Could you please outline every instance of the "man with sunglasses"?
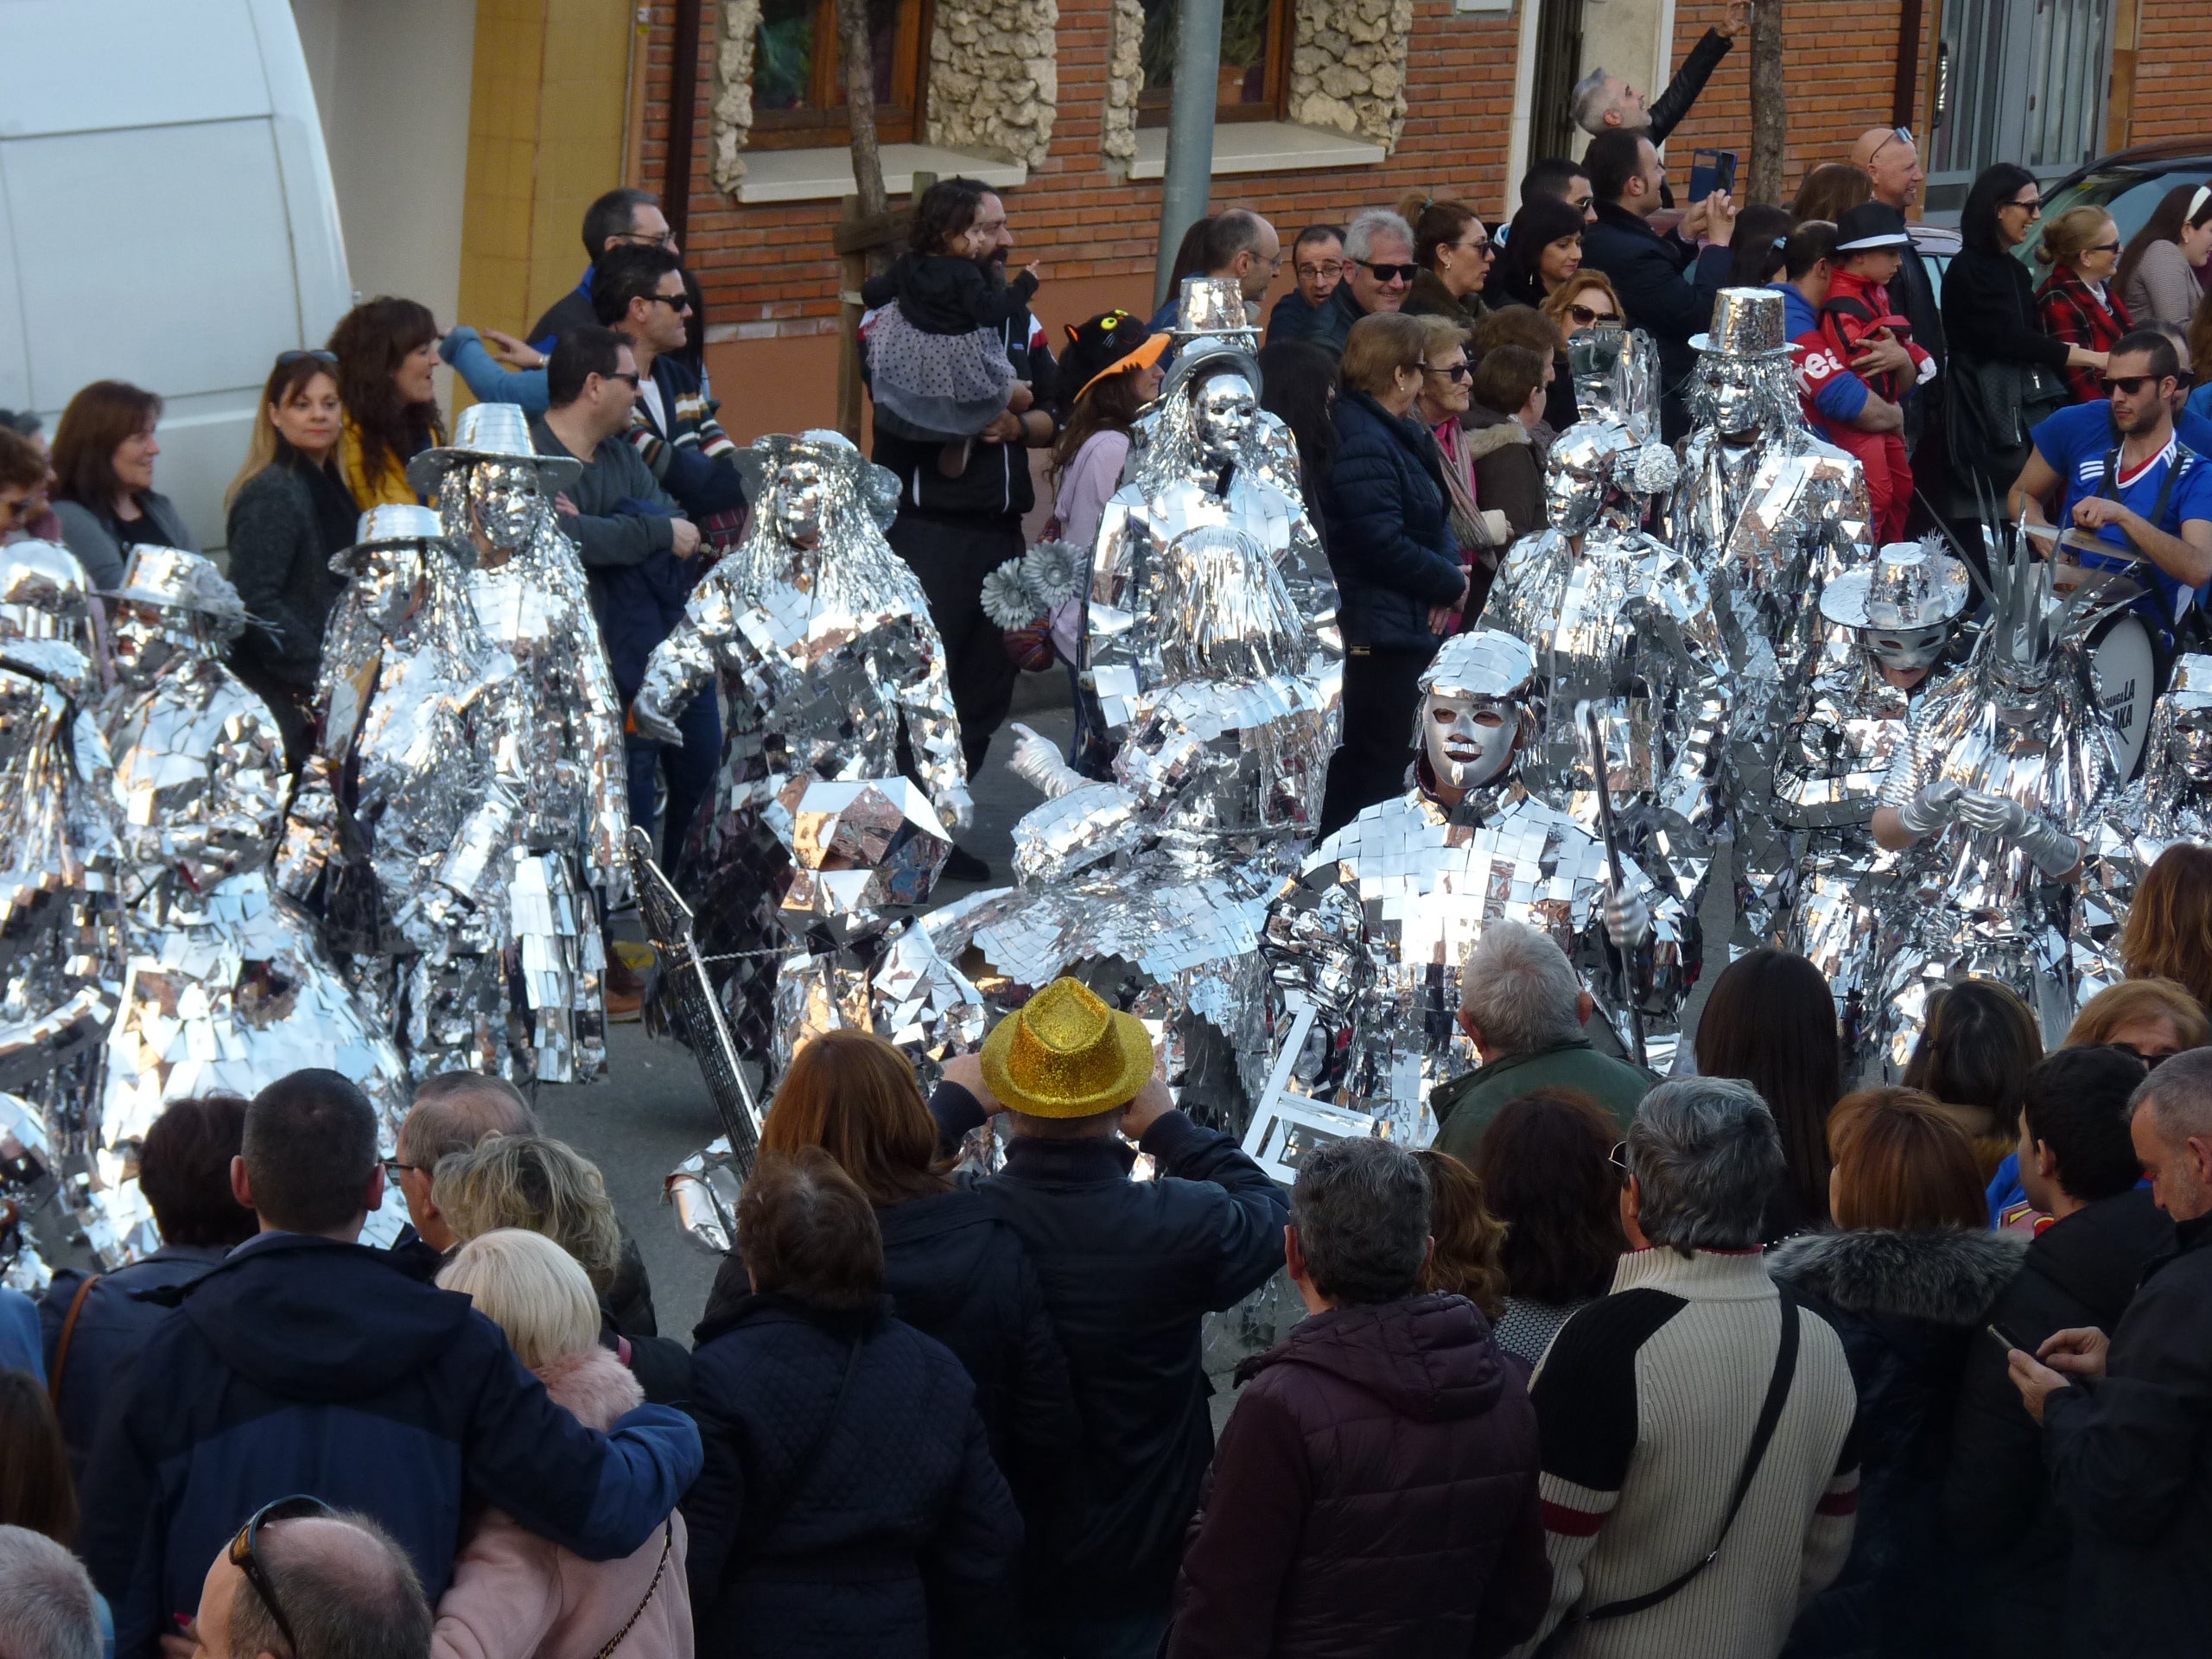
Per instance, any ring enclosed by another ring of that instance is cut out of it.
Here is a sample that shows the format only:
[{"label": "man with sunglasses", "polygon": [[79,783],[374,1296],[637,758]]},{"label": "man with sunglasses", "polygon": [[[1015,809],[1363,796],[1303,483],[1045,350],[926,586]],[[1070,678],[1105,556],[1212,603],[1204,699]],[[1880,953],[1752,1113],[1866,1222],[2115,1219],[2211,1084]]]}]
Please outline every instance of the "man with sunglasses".
[{"label": "man with sunglasses", "polygon": [[423,1659],[430,1651],[433,1614],[416,1573],[392,1539],[366,1516],[340,1512],[315,1497],[303,1495],[276,1500],[256,1511],[209,1566],[187,1636],[164,1633],[163,1650],[184,1659],[319,1659],[342,1654],[348,1659]]},{"label": "man with sunglasses", "polygon": [[1396,213],[1385,209],[1367,209],[1356,215],[1345,232],[1344,275],[1327,300],[1313,312],[1302,337],[1341,358],[1353,325],[1367,315],[1400,311],[1421,269],[1414,260],[1414,239],[1411,226]]},{"label": "man with sunglasses", "polygon": [[[2212,575],[2212,465],[2180,442],[2175,432],[2172,398],[2179,381],[2179,364],[2171,342],[2155,332],[2139,329],[2122,338],[2110,352],[2101,378],[2109,399],[2063,409],[2033,429],[2031,454],[2009,493],[2008,506],[2023,524],[2062,525],[2120,550],[2113,557],[2070,543],[2060,547],[2059,557],[2088,569],[2126,568],[2136,580],[2154,582],[2163,601],[2161,623],[2169,628],[2178,623]],[[2046,506],[2055,495],[2058,499],[2055,519]]]},{"label": "man with sunglasses", "polygon": [[[118,1380],[83,1484],[82,1554],[115,1610],[118,1659],[156,1659],[156,1644],[199,1600],[207,1565],[262,1503],[303,1491],[373,1517],[404,1548],[425,1592],[434,1600],[449,1583],[461,1517],[470,1503],[495,1503],[534,1532],[594,1560],[626,1556],[660,1526],[701,1467],[700,1438],[690,1417],[672,1408],[645,1405],[620,1416],[605,1435],[582,1427],[518,1362],[500,1328],[461,1298],[416,1281],[390,1254],[359,1243],[362,1224],[385,1195],[375,1110],[359,1090],[335,1071],[307,1070],[278,1080],[251,1101],[232,1181],[238,1201],[257,1212],[261,1231],[187,1288]],[[310,1642],[291,1659],[323,1659]]]}]

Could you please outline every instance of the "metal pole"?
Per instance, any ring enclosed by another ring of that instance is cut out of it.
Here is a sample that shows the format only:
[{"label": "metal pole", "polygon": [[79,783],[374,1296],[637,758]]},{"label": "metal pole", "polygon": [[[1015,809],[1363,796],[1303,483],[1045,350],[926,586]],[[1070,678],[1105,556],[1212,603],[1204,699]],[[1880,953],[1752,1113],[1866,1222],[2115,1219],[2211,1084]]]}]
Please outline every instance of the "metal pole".
[{"label": "metal pole", "polygon": [[1188,227],[1205,215],[1209,205],[1224,0],[1180,0],[1177,48],[1162,194],[1160,242],[1154,294],[1154,308],[1165,303],[1176,252]]}]

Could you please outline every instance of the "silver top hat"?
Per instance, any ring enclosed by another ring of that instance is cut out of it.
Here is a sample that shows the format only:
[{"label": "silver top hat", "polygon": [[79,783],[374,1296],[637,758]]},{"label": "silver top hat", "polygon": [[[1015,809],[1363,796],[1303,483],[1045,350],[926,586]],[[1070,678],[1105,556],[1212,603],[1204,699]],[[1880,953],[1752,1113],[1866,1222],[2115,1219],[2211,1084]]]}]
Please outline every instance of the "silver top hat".
[{"label": "silver top hat", "polygon": [[0,638],[55,638],[61,622],[82,620],[87,613],[89,584],[80,564],[62,545],[29,537],[0,548]]},{"label": "silver top hat", "polygon": [[1736,287],[1720,289],[1717,295],[1710,331],[1692,335],[1688,343],[1694,351],[1738,357],[1767,359],[1788,356],[1789,348],[1786,334],[1784,302],[1781,294],[1764,289]]},{"label": "silver top hat", "polygon": [[1248,337],[1256,343],[1257,328],[1248,310],[1239,279],[1194,276],[1184,279],[1172,336],[1179,342],[1202,337]]},{"label": "silver top hat", "polygon": [[2179,710],[2196,711],[2212,709],[2212,655],[2187,653],[2176,656],[2165,697],[2170,705]]},{"label": "silver top hat", "polygon": [[1518,637],[1497,630],[1479,628],[1452,637],[1442,645],[1418,683],[1421,693],[1516,701],[1525,696],[1535,677],[1536,666],[1533,649]]},{"label": "silver top hat", "polygon": [[482,461],[515,461],[534,466],[549,493],[566,488],[582,474],[582,464],[569,454],[540,454],[532,442],[528,418],[520,406],[511,403],[475,404],[461,411],[450,444],[421,452],[408,462],[407,474],[410,486],[426,497],[435,494],[445,474],[455,467]]},{"label": "silver top hat", "polygon": [[121,588],[104,597],[186,612],[213,620],[226,635],[233,637],[245,627],[247,614],[238,592],[208,558],[200,554],[169,547],[142,545],[134,549]]},{"label": "silver top hat", "polygon": [[372,507],[359,517],[354,545],[339,552],[329,560],[329,569],[340,575],[350,574],[364,552],[379,547],[445,542],[445,531],[439,514],[431,509],[415,504],[389,504]]},{"label": "silver top hat", "polygon": [[1827,585],[1819,601],[1821,615],[1830,621],[1850,627],[1906,630],[1929,627],[1954,620],[1965,610],[1972,596],[1971,575],[1964,563],[1927,542],[1884,544],[1872,564],[1847,572]]}]

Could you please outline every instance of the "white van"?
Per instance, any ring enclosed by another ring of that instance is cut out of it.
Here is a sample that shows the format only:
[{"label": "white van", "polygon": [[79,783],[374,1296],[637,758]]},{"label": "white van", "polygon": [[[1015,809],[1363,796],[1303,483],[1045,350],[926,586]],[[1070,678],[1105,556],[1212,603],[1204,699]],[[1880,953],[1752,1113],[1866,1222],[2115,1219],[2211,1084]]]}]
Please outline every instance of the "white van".
[{"label": "white van", "polygon": [[165,398],[156,487],[174,498],[205,547],[225,541],[222,491],[242,462],[258,392],[279,351],[321,344],[352,301],[336,201],[315,101],[288,0],[0,0],[0,407],[37,410],[51,429],[73,392],[95,378],[126,379]]}]

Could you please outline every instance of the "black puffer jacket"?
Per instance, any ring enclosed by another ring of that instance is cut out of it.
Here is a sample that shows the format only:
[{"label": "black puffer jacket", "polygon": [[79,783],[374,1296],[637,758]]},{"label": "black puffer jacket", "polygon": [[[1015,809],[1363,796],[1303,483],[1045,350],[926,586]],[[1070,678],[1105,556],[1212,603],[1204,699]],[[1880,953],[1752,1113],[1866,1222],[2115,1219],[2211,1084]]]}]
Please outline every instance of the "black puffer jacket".
[{"label": "black puffer jacket", "polygon": [[2015,1236],[1952,1229],[1906,1232],[1868,1229],[1796,1235],[1766,1252],[1769,1274],[1834,1328],[1845,1346],[1859,1403],[1854,1435],[1861,1459],[1859,1516],[1849,1559],[1840,1577],[1802,1608],[1785,1652],[1791,1659],[1845,1656],[1871,1659],[1936,1659],[1956,1652],[1958,1610],[1939,1503],[1961,1369],[1992,1306],[2018,1270],[2024,1243]]},{"label": "black puffer jacket", "polygon": [[1205,1501],[1184,1560],[1170,1659],[1320,1658],[1387,1654],[1394,1659],[1457,1659],[1501,1654],[1535,1631],[1551,1591],[1537,1491],[1538,1429],[1521,1372],[1497,1345],[1480,1313],[1462,1297],[1433,1294],[1381,1306],[1332,1309],[1302,1321],[1282,1343],[1238,1368],[1245,1389],[1224,1432]]},{"label": "black puffer jacket", "polygon": [[[1975,1652],[2007,1656],[2031,1650],[2063,1628],[2066,1581],[2074,1535],[2071,1520],[2050,1493],[2040,1428],[2024,1409],[2004,1352],[1991,1342],[1969,1345],[1943,1498],[1945,1529],[1956,1543],[1968,1582]],[[2029,1243],[2020,1272],[1996,1304],[1991,1321],[2031,1352],[2059,1329],[2095,1326],[2109,1334],[2116,1329],[2149,1261],[2173,1246],[2173,1225],[2144,1188],[2137,1188],[2088,1205],[2047,1228]]]},{"label": "black puffer jacket", "polygon": [[1439,641],[1427,621],[1429,608],[1457,601],[1465,579],[1448,520],[1443,467],[1433,440],[1414,418],[1394,416],[1366,393],[1346,390],[1333,406],[1338,449],[1320,491],[1329,556],[1339,593],[1339,617],[1345,646],[1401,650],[1433,648]]}]

